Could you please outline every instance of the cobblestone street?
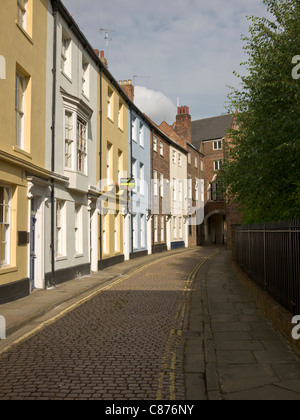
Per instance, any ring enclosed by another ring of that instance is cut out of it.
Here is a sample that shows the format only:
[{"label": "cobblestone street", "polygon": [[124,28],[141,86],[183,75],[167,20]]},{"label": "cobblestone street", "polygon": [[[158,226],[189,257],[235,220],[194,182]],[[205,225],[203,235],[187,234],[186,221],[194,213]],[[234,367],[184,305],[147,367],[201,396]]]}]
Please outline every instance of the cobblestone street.
[{"label": "cobblestone street", "polygon": [[171,399],[181,400],[185,398],[183,367],[184,355],[184,341],[187,333],[188,307],[190,300],[190,287],[194,279],[198,267],[205,262],[205,258],[199,258],[199,252],[196,250],[180,255],[164,257],[143,267],[103,288],[93,297],[40,331],[16,345],[0,357],[0,399],[81,399]]}]

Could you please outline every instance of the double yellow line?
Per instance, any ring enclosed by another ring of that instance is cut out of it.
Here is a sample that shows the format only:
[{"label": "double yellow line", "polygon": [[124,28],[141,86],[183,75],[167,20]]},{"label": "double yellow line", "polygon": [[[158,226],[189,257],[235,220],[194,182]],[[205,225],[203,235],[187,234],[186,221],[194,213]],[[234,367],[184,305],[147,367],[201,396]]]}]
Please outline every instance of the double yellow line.
[{"label": "double yellow line", "polygon": [[128,274],[114,281],[108,285],[101,288],[91,293],[87,296],[79,300],[66,308],[58,314],[47,320],[43,322],[39,325],[25,334],[23,335],[1,350],[0,351],[0,359],[3,358],[4,354],[10,350],[13,346],[17,345],[35,335],[40,331],[46,327],[49,326],[70,312],[79,307],[92,298],[103,292],[108,290],[117,285],[139,273],[151,266],[167,259],[174,258],[174,254],[162,258],[156,259],[148,264],[143,266]]},{"label": "double yellow line", "polygon": [[158,384],[158,388],[156,396],[156,400],[162,400],[163,396],[164,383],[168,381],[169,387],[169,393],[168,400],[176,400],[176,367],[178,347],[182,338],[183,328],[186,313],[187,301],[188,296],[197,274],[201,268],[210,257],[202,258],[201,262],[194,268],[188,277],[185,287],[182,294],[181,299],[176,312],[173,323],[173,327],[170,331],[166,344],[161,364],[161,371]]}]

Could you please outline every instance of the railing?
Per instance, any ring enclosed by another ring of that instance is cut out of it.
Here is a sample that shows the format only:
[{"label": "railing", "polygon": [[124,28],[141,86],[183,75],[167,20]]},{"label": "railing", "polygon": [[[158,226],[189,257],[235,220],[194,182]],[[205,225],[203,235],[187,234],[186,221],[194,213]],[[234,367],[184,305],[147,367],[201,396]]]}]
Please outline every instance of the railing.
[{"label": "railing", "polygon": [[294,315],[300,315],[300,219],[295,221],[243,226],[237,227],[236,232],[236,261],[244,272],[261,287],[267,292],[279,303]]}]

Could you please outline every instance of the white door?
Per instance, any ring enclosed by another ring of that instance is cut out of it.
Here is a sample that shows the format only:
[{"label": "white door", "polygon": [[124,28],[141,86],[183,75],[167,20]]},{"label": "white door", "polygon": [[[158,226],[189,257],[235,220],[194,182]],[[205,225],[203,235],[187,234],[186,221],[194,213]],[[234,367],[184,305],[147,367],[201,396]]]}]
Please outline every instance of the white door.
[{"label": "white door", "polygon": [[98,232],[98,219],[96,210],[91,210],[90,213],[90,257],[91,271],[93,272],[97,272],[98,270],[98,245],[97,247],[98,241],[97,242]]},{"label": "white door", "polygon": [[44,207],[43,200],[38,197],[31,199],[30,226],[30,271],[31,289],[39,288],[37,289],[43,289],[45,285],[44,278]]}]

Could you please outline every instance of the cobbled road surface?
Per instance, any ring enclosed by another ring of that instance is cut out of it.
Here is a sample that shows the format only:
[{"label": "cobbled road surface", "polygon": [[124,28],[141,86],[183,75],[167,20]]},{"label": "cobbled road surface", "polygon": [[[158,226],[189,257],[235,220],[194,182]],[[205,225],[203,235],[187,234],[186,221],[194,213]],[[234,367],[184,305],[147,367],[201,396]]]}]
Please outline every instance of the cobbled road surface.
[{"label": "cobbled road surface", "polygon": [[161,258],[99,289],[97,294],[62,316],[49,325],[10,348],[6,353],[0,355],[0,399],[49,399],[148,400],[185,400],[184,367],[184,347],[185,337],[188,332],[188,318],[191,289],[197,270],[205,261],[205,257],[195,249],[186,253]]}]

